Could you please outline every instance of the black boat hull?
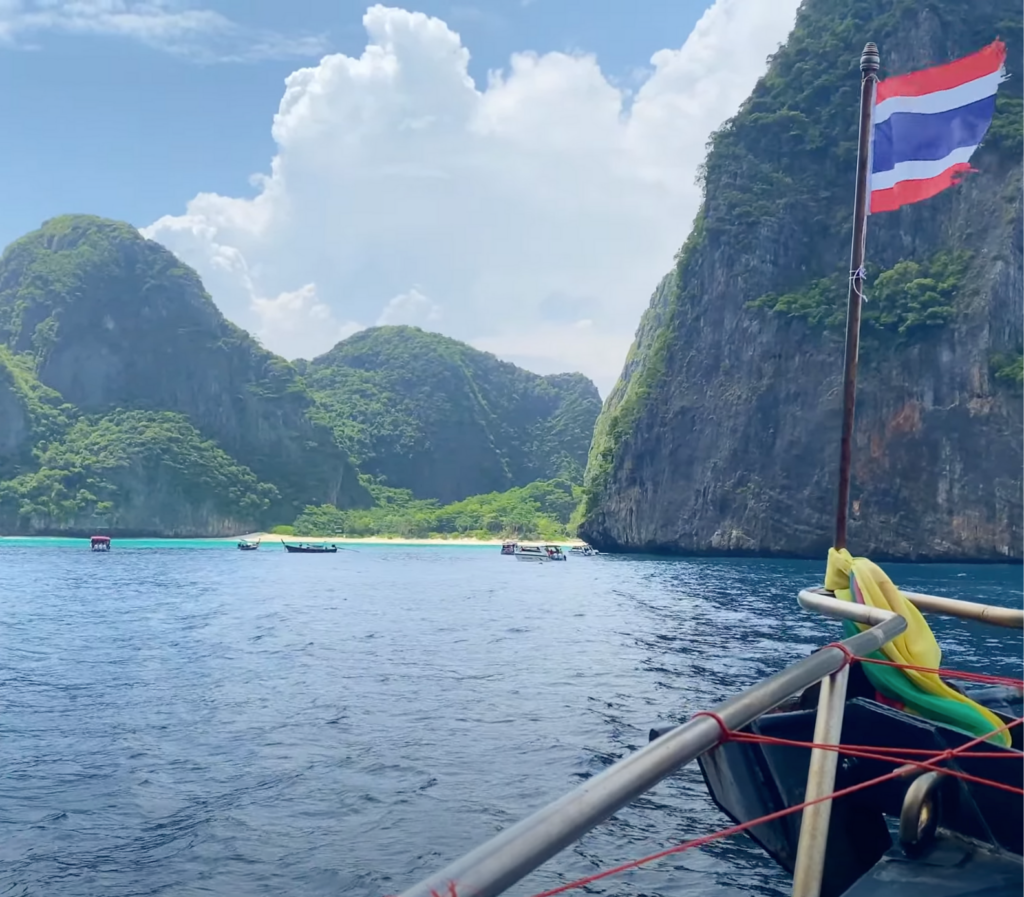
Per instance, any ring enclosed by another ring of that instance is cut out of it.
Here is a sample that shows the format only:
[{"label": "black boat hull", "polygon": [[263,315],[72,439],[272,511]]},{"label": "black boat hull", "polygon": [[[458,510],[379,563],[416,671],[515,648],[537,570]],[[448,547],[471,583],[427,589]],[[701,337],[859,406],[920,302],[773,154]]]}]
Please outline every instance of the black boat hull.
[{"label": "black boat hull", "polygon": [[[1020,894],[1022,848],[1024,844],[1019,796],[997,788],[945,777],[940,822],[933,844],[922,846],[913,864],[899,848],[894,849],[887,819],[898,819],[913,776],[878,784],[833,801],[821,897],[866,897],[867,893],[913,895],[920,891],[909,883],[918,882],[926,896],[982,894],[998,897]],[[698,759],[712,800],[736,823],[741,823],[797,805],[804,800],[810,753],[806,748],[728,741]],[[971,740],[970,736],[879,703],[861,669],[852,668],[841,742],[852,745],[934,751],[956,748]],[[777,712],[761,717],[749,727],[750,733],[805,742],[813,740],[817,688]],[[1018,788],[1024,786],[1024,755],[1014,759],[971,758],[971,754],[998,751],[1021,755],[1021,732],[1015,728],[1012,748],[997,748],[989,744],[977,745],[955,759],[955,768],[969,774]],[[801,815],[797,813],[752,828],[748,833],[780,866],[792,874],[796,859]],[[843,758],[837,771],[835,789],[841,790],[891,772],[894,764],[869,759]],[[971,694],[1008,720],[1022,715],[1021,698],[977,690]],[[930,869],[928,857],[935,855],[935,865],[959,850],[965,858],[958,866]],[[993,880],[982,883],[975,877],[974,866],[992,870]],[[931,886],[932,872],[943,879],[943,890]],[[1015,887],[1007,891],[995,882],[1012,879]]]}]

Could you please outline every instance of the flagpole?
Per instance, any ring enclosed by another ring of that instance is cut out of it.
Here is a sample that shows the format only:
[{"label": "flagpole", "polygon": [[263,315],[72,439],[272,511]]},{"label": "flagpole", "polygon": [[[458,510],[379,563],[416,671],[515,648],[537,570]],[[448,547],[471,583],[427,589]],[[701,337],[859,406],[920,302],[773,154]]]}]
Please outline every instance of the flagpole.
[{"label": "flagpole", "polygon": [[846,548],[850,490],[852,443],[855,412],[856,385],[858,361],[866,230],[869,195],[869,173],[873,107],[880,60],[877,47],[872,41],[864,46],[860,66],[862,74],[856,187],[850,270],[844,368],[842,433],[841,437],[838,498],[834,546],[837,550]]}]

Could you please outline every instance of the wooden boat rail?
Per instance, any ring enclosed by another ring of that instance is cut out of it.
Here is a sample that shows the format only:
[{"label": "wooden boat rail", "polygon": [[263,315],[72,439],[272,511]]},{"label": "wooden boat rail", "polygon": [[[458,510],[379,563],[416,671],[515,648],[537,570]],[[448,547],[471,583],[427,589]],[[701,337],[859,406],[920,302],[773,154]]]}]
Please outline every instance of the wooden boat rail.
[{"label": "wooden boat rail", "polygon": [[[838,745],[842,726],[849,672],[848,654],[863,658],[907,630],[906,619],[891,612],[838,599],[821,588],[801,590],[797,599],[802,607],[833,618],[852,620],[872,627],[846,640],[823,648],[713,708],[713,714],[699,715],[672,729],[557,800],[504,831],[453,863],[402,892],[400,897],[430,897],[451,893],[475,897],[496,897],[642,794],[719,744],[724,737],[718,719],[730,730],[739,730],[811,686],[821,682],[813,742]],[[793,897],[815,897],[820,893],[832,801],[826,800],[804,809],[794,872]],[[902,593],[920,609],[1015,628],[1024,628],[1024,611],[913,593]],[[834,791],[838,752],[812,748],[805,800],[820,799]]]}]

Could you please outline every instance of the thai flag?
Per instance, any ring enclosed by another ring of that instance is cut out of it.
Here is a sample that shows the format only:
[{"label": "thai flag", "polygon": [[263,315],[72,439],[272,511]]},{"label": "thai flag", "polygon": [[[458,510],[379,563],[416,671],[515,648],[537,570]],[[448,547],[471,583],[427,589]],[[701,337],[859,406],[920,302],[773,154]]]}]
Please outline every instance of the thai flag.
[{"label": "thai flag", "polygon": [[947,64],[881,81],[877,87],[873,119],[870,189],[870,213],[886,212],[927,199],[954,185],[971,169],[968,161],[980,144],[992,121],[998,85],[1004,78],[1005,44],[998,40],[978,52]]}]

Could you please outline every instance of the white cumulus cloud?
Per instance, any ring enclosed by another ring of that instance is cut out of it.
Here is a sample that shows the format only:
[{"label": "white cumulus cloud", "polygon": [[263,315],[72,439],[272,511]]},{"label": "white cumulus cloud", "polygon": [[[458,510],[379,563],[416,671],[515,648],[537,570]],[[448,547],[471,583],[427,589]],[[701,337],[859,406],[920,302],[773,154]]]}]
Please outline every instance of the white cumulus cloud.
[{"label": "white cumulus cloud", "polygon": [[[519,53],[484,85],[475,85],[467,70],[469,54],[456,33],[436,17],[375,5],[362,18],[369,42],[359,58],[336,54],[290,75],[271,130],[278,150],[250,199],[198,194],[182,215],[163,217],[144,231],[198,269],[223,312],[283,354],[309,356],[328,350],[340,332],[386,320],[432,327],[540,372],[581,369],[606,393],[616,376],[650,294],[685,238],[700,201],[695,178],[710,133],[735,112],[765,69],[765,60],[791,30],[799,0],[715,0],[680,48],[655,52],[647,78],[634,93],[612,85],[592,55]],[[287,317],[287,336],[278,326]]]},{"label": "white cumulus cloud", "polygon": [[283,292],[274,297],[264,297],[253,294],[252,304],[260,325],[254,331],[264,345],[273,345],[278,353],[291,358],[299,357],[308,343],[308,330],[313,327],[321,329],[321,340],[330,346],[364,328],[355,322],[339,323],[328,306],[319,299],[315,284],[307,284],[297,290]]},{"label": "white cumulus cloud", "polygon": [[376,321],[377,325],[395,325],[399,324],[421,326],[429,326],[441,320],[441,310],[439,306],[432,302],[417,289],[413,288],[408,292],[397,295],[389,301]]}]

